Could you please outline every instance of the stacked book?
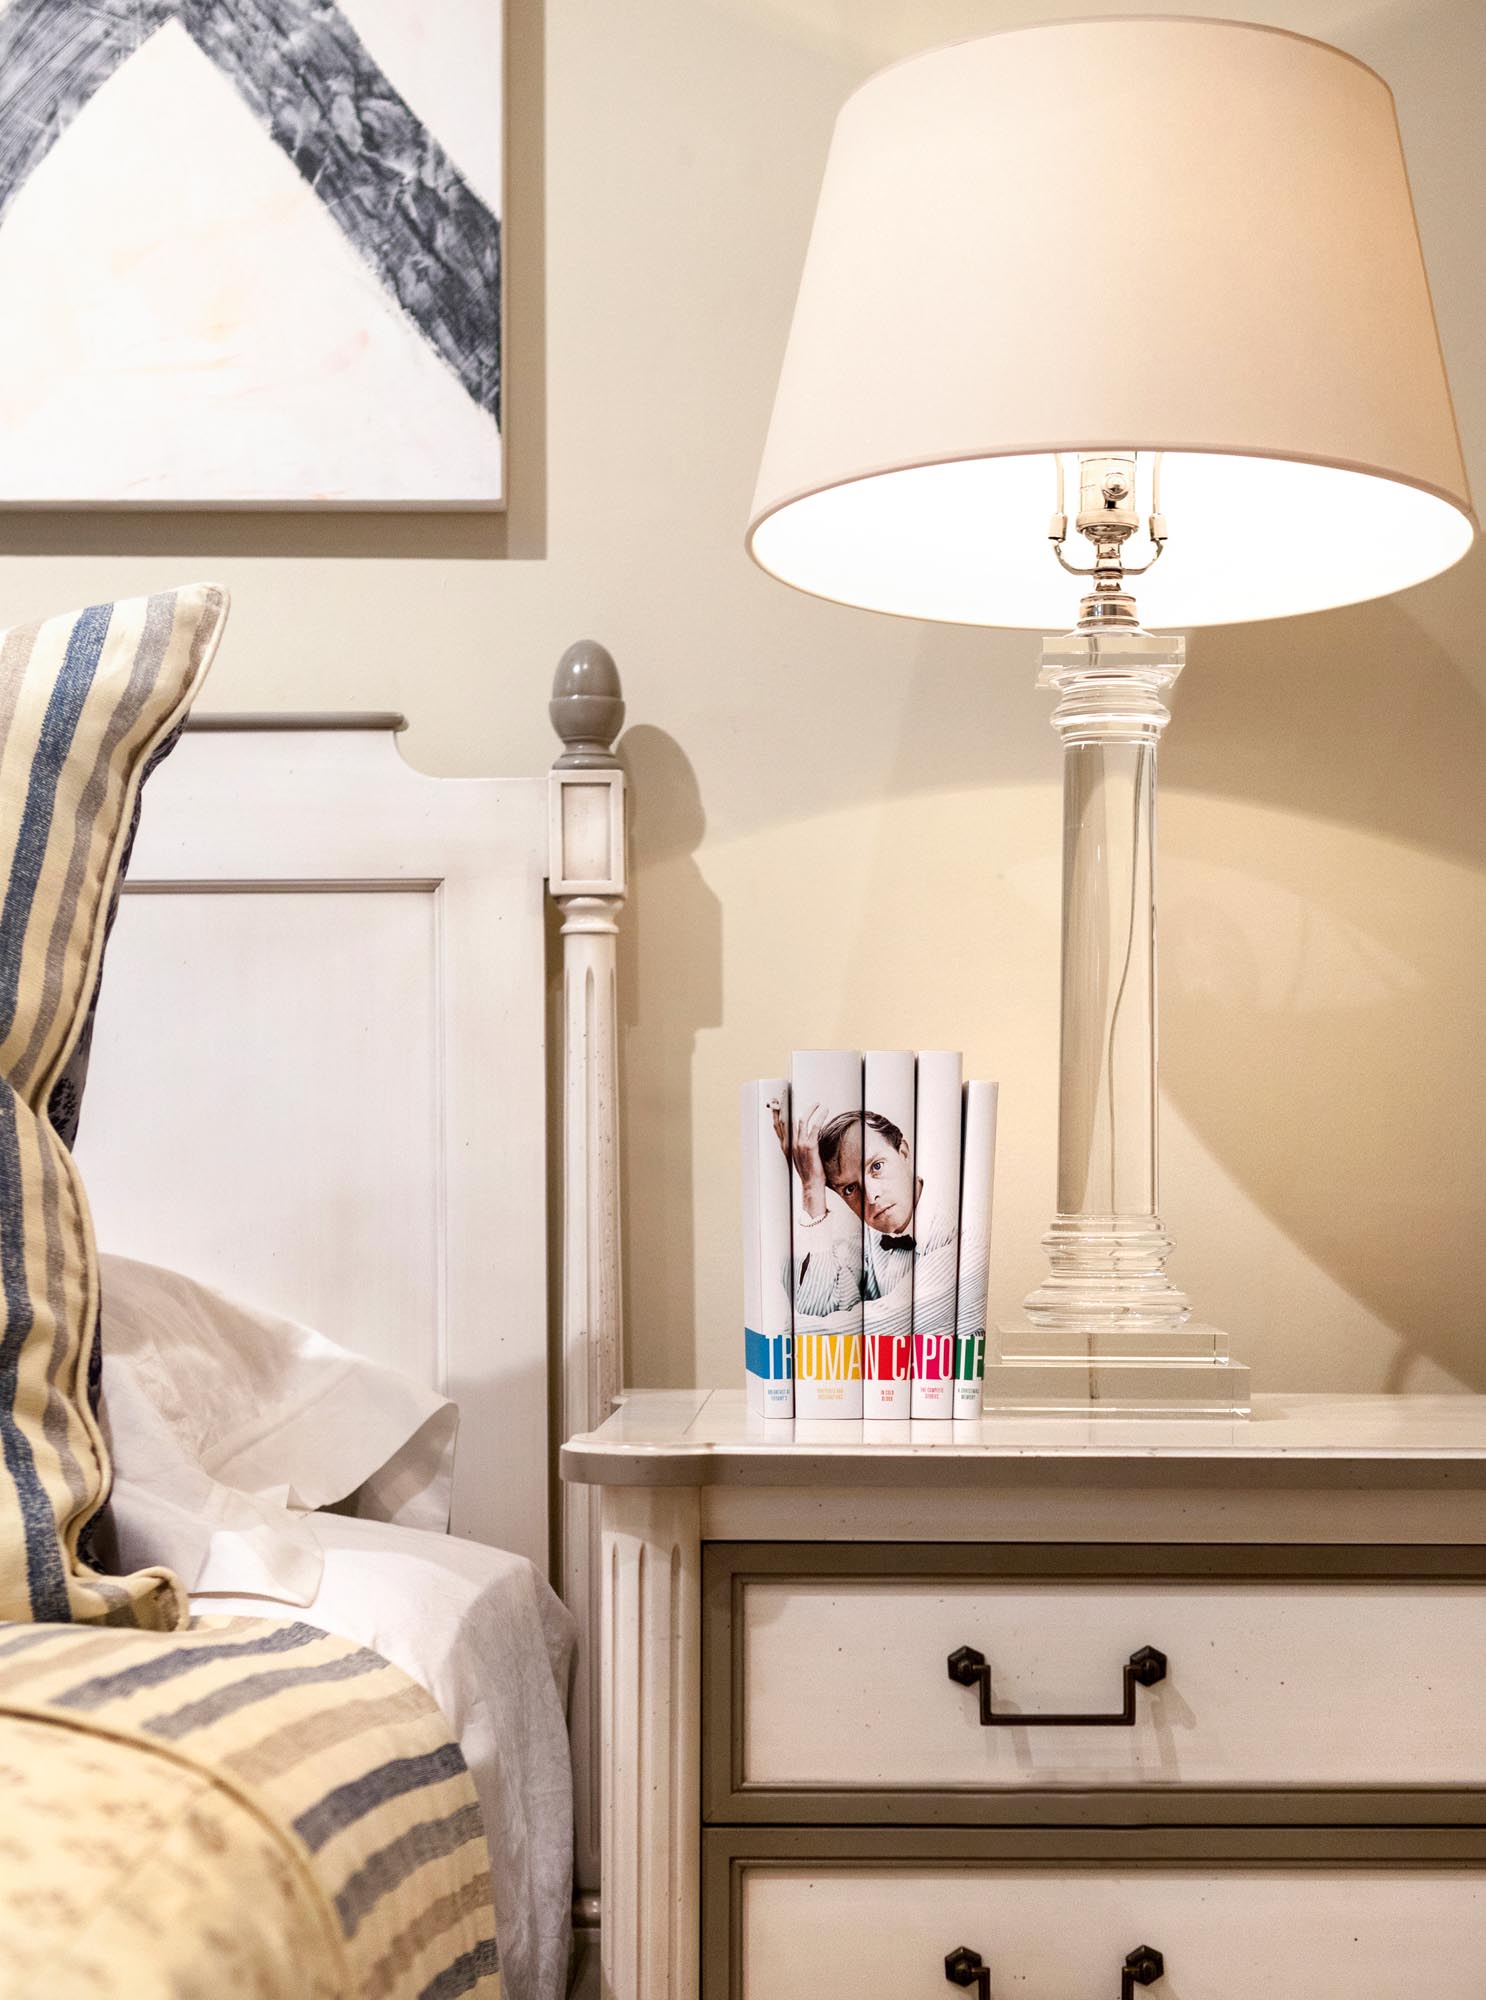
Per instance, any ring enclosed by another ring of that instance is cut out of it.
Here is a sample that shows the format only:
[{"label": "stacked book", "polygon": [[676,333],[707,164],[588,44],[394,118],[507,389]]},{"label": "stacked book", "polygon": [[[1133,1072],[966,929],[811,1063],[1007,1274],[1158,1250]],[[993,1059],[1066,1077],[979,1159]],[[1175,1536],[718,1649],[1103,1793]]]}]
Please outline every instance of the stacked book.
[{"label": "stacked book", "polygon": [[997,1084],[962,1080],[962,1056],[944,1051],[801,1051],[793,1054],[790,1077],[756,1080],[742,1089],[745,1356],[750,1410],[772,1418],[943,1418],[979,1416],[983,1391]]}]

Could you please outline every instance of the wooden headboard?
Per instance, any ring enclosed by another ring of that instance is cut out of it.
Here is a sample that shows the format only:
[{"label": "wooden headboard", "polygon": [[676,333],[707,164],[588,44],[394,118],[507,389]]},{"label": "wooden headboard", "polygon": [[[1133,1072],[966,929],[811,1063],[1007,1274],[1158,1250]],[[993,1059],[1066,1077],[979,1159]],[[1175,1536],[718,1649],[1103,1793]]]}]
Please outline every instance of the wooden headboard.
[{"label": "wooden headboard", "polygon": [[[571,1728],[578,1782],[580,1888],[597,1888],[597,1685],[587,1636],[598,1631],[596,1525],[578,1488],[567,1519],[556,1520],[555,1444],[603,1420],[618,1385],[620,1338],[615,979],[617,917],[625,894],[624,781],[610,747],[624,716],[617,675],[604,649],[585,642],[563,655],[550,711],[566,748],[549,775],[514,779],[438,779],[413,771],[398,752],[399,716],[208,716],[195,721],[151,785],[107,963],[78,1147],[100,1247],[166,1265],[297,1319],[454,1397],[462,1409],[451,1528],[554,1569],[582,1632]],[[563,1043],[552,1129],[562,1131],[561,1275],[549,1274],[547,896],[562,909]]]}]

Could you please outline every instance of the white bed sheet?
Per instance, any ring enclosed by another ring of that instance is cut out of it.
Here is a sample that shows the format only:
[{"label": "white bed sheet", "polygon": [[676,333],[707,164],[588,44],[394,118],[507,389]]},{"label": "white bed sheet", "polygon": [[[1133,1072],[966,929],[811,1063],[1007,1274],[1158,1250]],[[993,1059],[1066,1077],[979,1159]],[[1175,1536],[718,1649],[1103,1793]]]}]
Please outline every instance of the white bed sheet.
[{"label": "white bed sheet", "polygon": [[[561,2000],[569,1964],[573,1834],[570,1756],[564,1713],[574,1642],[574,1620],[548,1585],[527,1560],[464,1540],[385,1522],[321,1513],[299,1516],[320,1544],[324,1559],[318,1589],[307,1604],[282,1600],[284,1613],[376,1650],[429,1690],[457,1736],[479,1795],[489,1842],[505,2000]],[[277,1599],[201,1591],[190,1598],[196,1612],[271,1616]]]}]

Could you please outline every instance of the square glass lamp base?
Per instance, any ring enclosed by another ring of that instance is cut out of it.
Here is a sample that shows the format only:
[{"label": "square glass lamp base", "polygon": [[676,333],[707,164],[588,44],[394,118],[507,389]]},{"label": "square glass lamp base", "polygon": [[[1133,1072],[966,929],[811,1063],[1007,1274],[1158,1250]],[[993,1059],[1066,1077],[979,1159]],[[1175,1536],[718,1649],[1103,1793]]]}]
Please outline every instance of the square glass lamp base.
[{"label": "square glass lamp base", "polygon": [[987,1414],[1200,1418],[1247,1417],[1251,1410],[1249,1366],[1230,1357],[1228,1336],[1209,1326],[1188,1325],[1174,1331],[1081,1331],[1044,1328],[1023,1322],[999,1329],[999,1353],[986,1357],[984,1403]]}]

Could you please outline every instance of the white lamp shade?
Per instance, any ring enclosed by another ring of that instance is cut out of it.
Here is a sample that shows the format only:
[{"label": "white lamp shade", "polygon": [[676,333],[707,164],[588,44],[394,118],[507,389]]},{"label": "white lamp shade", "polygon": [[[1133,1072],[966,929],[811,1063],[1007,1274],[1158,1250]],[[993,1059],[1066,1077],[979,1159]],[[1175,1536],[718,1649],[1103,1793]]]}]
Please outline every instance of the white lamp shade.
[{"label": "white lamp shade", "polygon": [[[765,570],[809,592],[872,609],[954,622],[1053,629],[1071,622],[1080,591],[1048,549],[1056,451],[1165,451],[1162,504],[1171,537],[1160,565],[1136,587],[1143,623],[1163,628],[1291,615],[1382,595],[1433,575],[1463,556],[1476,530],[1389,88],[1346,53],[1297,35],[1235,22],[1129,17],[1019,29],[934,51],[883,70],[847,101],[835,130],[754,501],[748,547]],[[1070,534],[1069,559],[1089,561],[1088,544]]]}]

